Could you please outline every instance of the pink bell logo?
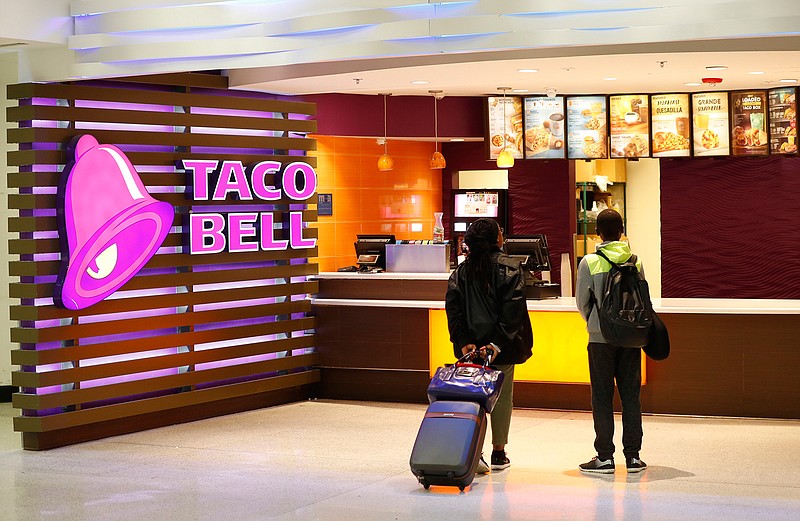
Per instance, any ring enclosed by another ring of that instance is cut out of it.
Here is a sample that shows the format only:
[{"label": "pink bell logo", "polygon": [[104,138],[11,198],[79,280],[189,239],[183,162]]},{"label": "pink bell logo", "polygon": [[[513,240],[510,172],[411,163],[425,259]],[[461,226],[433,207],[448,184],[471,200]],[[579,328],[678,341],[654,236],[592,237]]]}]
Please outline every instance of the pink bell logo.
[{"label": "pink bell logo", "polygon": [[62,264],[55,291],[55,302],[63,307],[74,310],[84,309],[101,301],[129,281],[151,259],[163,242],[172,227],[174,211],[169,203],[157,201],[151,197],[130,161],[120,149],[111,145],[100,145],[92,135],[82,135],[74,146],[74,160],[65,169],[59,189],[59,221],[61,226]]}]

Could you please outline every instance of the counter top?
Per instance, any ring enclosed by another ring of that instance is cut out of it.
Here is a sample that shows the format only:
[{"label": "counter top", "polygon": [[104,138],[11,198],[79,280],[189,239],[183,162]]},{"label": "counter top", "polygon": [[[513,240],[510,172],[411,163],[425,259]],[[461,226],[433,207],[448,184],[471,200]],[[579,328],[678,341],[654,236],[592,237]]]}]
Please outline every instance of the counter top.
[{"label": "counter top", "polygon": [[[710,314],[745,314],[749,315],[768,314],[800,314],[800,300],[756,299],[671,299],[653,299],[654,309],[659,313]],[[444,309],[444,300],[391,300],[369,299],[318,299],[312,298],[312,305],[323,305],[413,308]],[[576,311],[575,300],[572,296],[552,299],[536,300],[527,300],[528,311]]]},{"label": "counter top", "polygon": [[379,273],[347,272],[322,272],[317,275],[309,277],[312,279],[346,279],[369,280],[449,280],[450,272],[426,273],[383,272]]}]

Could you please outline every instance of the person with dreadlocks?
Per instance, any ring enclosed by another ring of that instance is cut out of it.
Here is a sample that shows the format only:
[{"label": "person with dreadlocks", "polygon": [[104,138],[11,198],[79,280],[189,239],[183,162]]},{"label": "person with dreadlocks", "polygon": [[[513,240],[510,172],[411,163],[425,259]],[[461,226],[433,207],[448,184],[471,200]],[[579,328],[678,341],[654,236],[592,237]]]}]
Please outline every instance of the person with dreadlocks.
[{"label": "person with dreadlocks", "polygon": [[[505,373],[503,388],[490,416],[493,448],[491,458],[491,470],[502,470],[511,466],[505,450],[508,439],[513,403],[514,365],[523,363],[532,356],[533,335],[524,292],[524,275],[519,262],[505,255],[501,249],[504,240],[502,230],[494,219],[482,218],[473,222],[465,233],[464,242],[469,250],[466,259],[450,275],[445,301],[450,338],[457,359],[472,351],[483,359],[491,353],[492,365]],[[486,473],[489,469],[482,457],[477,472]]]}]

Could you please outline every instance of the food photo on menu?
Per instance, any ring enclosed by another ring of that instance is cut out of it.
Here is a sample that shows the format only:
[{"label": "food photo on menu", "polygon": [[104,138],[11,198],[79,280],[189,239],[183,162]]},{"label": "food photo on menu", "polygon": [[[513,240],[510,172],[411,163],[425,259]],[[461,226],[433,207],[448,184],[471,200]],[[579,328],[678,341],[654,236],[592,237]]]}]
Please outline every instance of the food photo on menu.
[{"label": "food photo on menu", "polygon": [[798,150],[797,140],[796,97],[796,89],[792,87],[773,89],[769,91],[769,121],[770,143],[770,152],[777,154],[795,154]]},{"label": "food photo on menu", "polygon": [[688,157],[691,153],[690,99],[689,94],[683,93],[681,94],[660,94],[651,96],[652,157]]},{"label": "food photo on menu", "polygon": [[489,159],[495,159],[507,147],[515,159],[522,159],[524,138],[523,125],[522,97],[510,96],[508,97],[487,97],[487,103],[489,146]]},{"label": "food photo on menu", "polygon": [[694,156],[722,156],[730,154],[730,141],[729,137],[730,117],[728,106],[728,92],[716,92],[714,93],[696,93],[692,95],[692,107],[694,119]]},{"label": "food photo on menu", "polygon": [[524,99],[524,124],[525,128],[524,151],[525,158],[543,159],[564,158],[566,151],[564,144],[565,121],[564,110],[564,99],[562,95],[553,97],[530,97]]},{"label": "food photo on menu", "polygon": [[618,95],[609,97],[609,105],[611,116],[611,130],[610,134],[611,158],[632,158],[649,157],[650,153],[649,140],[650,135],[649,114],[649,101],[647,95]]},{"label": "food photo on menu", "polygon": [[731,135],[731,140],[733,155],[749,156],[756,155],[767,155],[769,151],[768,146],[768,124],[767,101],[768,97],[766,91],[731,92],[731,120],[732,124]]},{"label": "food photo on menu", "polygon": [[608,145],[607,140],[608,132],[606,123],[607,115],[606,100],[605,96],[579,96],[567,98],[567,155],[569,159],[608,159]]}]

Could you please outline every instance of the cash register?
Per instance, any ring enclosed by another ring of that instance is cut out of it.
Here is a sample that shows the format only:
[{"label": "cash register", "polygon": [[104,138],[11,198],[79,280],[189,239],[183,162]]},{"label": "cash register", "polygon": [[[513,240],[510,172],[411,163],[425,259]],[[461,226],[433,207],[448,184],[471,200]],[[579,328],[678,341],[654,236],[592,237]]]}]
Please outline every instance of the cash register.
[{"label": "cash register", "polygon": [[527,299],[536,300],[560,297],[560,284],[550,282],[549,277],[551,266],[547,244],[546,236],[542,234],[534,234],[532,235],[515,235],[506,237],[503,249],[508,256],[519,260],[525,275],[525,293]]},{"label": "cash register", "polygon": [[383,272],[386,268],[386,244],[396,244],[395,236],[390,234],[358,234],[354,246],[358,265],[341,268],[337,271],[344,272],[377,273]]}]

